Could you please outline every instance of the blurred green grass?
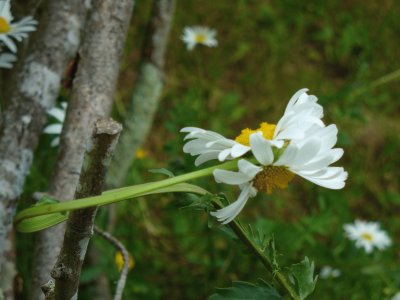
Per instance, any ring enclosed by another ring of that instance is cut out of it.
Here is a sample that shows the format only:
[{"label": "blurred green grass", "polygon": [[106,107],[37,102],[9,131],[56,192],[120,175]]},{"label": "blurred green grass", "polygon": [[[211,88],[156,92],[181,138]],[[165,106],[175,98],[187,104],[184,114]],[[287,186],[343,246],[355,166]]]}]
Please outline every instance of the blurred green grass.
[{"label": "blurred green grass", "polygon": [[[244,127],[256,127],[262,121],[275,122],[279,119],[291,95],[300,88],[307,87],[318,97],[325,110],[324,122],[337,124],[339,131],[338,147],[344,148],[345,154],[339,163],[349,171],[349,177],[345,190],[330,191],[299,179],[295,180],[289,189],[270,196],[261,195],[250,201],[239,217],[245,223],[249,223],[275,236],[281,263],[287,265],[300,261],[306,255],[316,262],[317,271],[326,264],[342,270],[342,275],[335,279],[320,279],[315,292],[309,299],[389,299],[400,287],[399,247],[400,209],[399,179],[400,175],[399,137],[400,89],[398,79],[370,87],[374,81],[400,68],[399,57],[400,7],[396,1],[297,1],[293,0],[271,1],[203,1],[186,0],[178,2],[168,50],[164,93],[152,131],[144,147],[149,156],[136,161],[127,181],[132,184],[158,178],[146,170],[164,166],[177,174],[194,170],[193,159],[182,152],[183,141],[179,129],[186,126],[200,126],[234,138]],[[115,233],[126,245],[137,263],[128,278],[124,299],[205,299],[217,287],[230,286],[232,280],[255,281],[260,277],[270,280],[262,266],[241,247],[215,226],[209,228],[209,220],[205,213],[176,207],[182,195],[163,195],[119,204]],[[122,67],[117,97],[116,118],[120,117],[129,101],[138,68],[141,46],[150,9],[150,1],[137,1]],[[366,255],[344,239],[342,226],[357,218],[379,221],[394,241],[393,245],[385,252]],[[211,26],[218,31],[219,46],[214,48],[197,47],[189,53],[180,39],[183,26],[198,25]],[[48,149],[49,141],[44,136],[26,187],[26,194],[44,187],[52,166],[42,167],[55,152]],[[106,271],[110,282],[114,286],[118,277],[112,247],[100,241],[94,240],[103,255],[98,268],[88,267],[82,277],[90,279],[93,273]],[[213,192],[225,192],[233,200],[238,191],[218,184],[209,177],[196,182]],[[84,286],[81,299],[90,299],[90,287]],[[108,216],[104,212],[98,217],[100,225],[105,225]],[[25,266],[20,270],[27,275]]]}]

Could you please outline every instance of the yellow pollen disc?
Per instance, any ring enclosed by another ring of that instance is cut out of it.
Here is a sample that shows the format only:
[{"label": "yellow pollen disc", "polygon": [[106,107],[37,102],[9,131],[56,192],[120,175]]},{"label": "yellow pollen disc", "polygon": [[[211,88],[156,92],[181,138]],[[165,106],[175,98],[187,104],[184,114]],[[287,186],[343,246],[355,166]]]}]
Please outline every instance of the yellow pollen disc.
[{"label": "yellow pollen disc", "polygon": [[0,18],[0,33],[7,33],[9,32],[11,28],[9,24],[5,18],[1,17]]},{"label": "yellow pollen disc", "polygon": [[271,194],[273,190],[278,188],[283,189],[287,188],[289,182],[294,178],[295,174],[289,171],[286,167],[278,166],[266,166],[262,171],[258,173],[254,179],[253,183],[255,188],[259,191],[263,191],[269,194]]},{"label": "yellow pollen disc", "polygon": [[204,43],[206,40],[206,36],[203,34],[197,34],[195,37],[195,41],[198,43]]},{"label": "yellow pollen disc", "polygon": [[260,123],[260,127],[254,130],[247,128],[242,130],[240,135],[235,138],[235,141],[244,145],[248,146],[250,145],[249,143],[250,135],[257,132],[261,131],[263,135],[264,138],[268,140],[272,140],[276,126],[275,124],[269,124],[266,122]]},{"label": "yellow pollen disc", "polygon": [[362,239],[366,240],[370,242],[373,240],[373,236],[369,233],[365,233],[361,234]]}]

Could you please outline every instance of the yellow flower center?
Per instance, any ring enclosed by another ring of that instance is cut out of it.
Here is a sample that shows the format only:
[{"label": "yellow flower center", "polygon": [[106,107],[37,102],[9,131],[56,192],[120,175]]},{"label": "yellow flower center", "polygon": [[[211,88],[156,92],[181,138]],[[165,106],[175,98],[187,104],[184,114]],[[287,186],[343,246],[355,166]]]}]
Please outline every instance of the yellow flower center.
[{"label": "yellow flower center", "polygon": [[369,233],[365,233],[361,234],[362,239],[363,239],[370,242],[373,240],[373,236]]},{"label": "yellow flower center", "polygon": [[7,33],[9,32],[11,28],[10,25],[4,17],[0,17],[0,33]]},{"label": "yellow flower center", "polygon": [[195,37],[196,44],[197,43],[203,43],[205,42],[207,37],[205,36],[207,35],[201,34],[197,34]]},{"label": "yellow flower center", "polygon": [[283,189],[287,188],[289,182],[294,178],[295,174],[289,171],[286,167],[280,166],[265,166],[262,171],[258,173],[254,179],[253,183],[255,188],[259,191],[263,191],[269,194],[271,194],[273,190],[278,188]]},{"label": "yellow flower center", "polygon": [[247,128],[242,130],[240,135],[235,138],[235,141],[241,144],[248,146],[250,145],[249,141],[251,133],[252,134],[261,131],[263,135],[264,138],[268,140],[272,140],[276,126],[275,124],[269,124],[266,122],[260,123],[260,127],[254,130]]}]

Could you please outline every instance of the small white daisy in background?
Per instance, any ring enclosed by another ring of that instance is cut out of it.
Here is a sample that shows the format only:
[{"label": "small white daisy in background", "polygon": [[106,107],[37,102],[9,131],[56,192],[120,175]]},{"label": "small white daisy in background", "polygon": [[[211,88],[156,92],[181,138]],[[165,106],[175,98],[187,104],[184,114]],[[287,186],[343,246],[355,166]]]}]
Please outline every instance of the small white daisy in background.
[{"label": "small white daisy in background", "polygon": [[392,296],[391,300],[400,300],[400,292],[397,292],[396,294]]},{"label": "small white daisy in background", "polygon": [[380,229],[380,224],[377,222],[370,222],[357,220],[352,224],[345,224],[343,227],[345,231],[346,235],[349,239],[354,241],[357,248],[363,248],[367,253],[371,253],[374,247],[380,250],[384,250],[386,248],[391,245],[391,240],[388,235],[385,231]]},{"label": "small white daisy in background", "polygon": [[338,269],[333,268],[329,266],[326,266],[322,267],[319,273],[319,277],[322,279],[335,278],[339,277],[341,275],[341,271]]},{"label": "small white daisy in background", "polygon": [[63,125],[65,118],[67,106],[67,102],[63,102],[60,104],[61,108],[54,107],[48,111],[48,114],[53,117],[59,121],[59,123],[49,125],[44,128],[43,133],[47,134],[56,135],[56,137],[52,140],[51,145],[53,147],[58,146],[60,141],[60,135],[62,131]]},{"label": "small white daisy in background", "polygon": [[228,206],[210,214],[224,224],[231,222],[243,208],[249,198],[254,197],[260,190],[269,194],[275,189],[285,189],[290,181],[297,175],[320,186],[332,189],[339,189],[343,188],[348,175],[342,167],[331,167],[330,165],[340,159],[343,154],[343,150],[339,148],[333,148],[336,143],[338,130],[335,124],[327,126],[321,121],[323,114],[323,108],[318,104],[315,96],[307,94],[307,89],[301,89],[290,99],[284,114],[277,124],[261,123],[259,129],[245,129],[233,140],[227,139],[214,132],[192,127],[183,128],[181,132],[189,132],[184,139],[192,139],[184,145],[183,151],[197,157],[196,166],[211,159],[218,159],[222,161],[241,157],[251,152],[254,158],[250,161],[243,159],[238,160],[238,172],[216,169],[214,173],[215,181],[238,186],[242,190],[237,200]]},{"label": "small white daisy in background", "polygon": [[15,43],[13,39],[20,42],[24,38],[28,37],[28,33],[36,30],[37,21],[36,21],[30,16],[24,18],[18,22],[13,22],[13,17],[11,11],[11,7],[10,0],[0,1],[0,41],[4,43],[12,52],[16,52],[17,50]]},{"label": "small white daisy in background", "polygon": [[13,67],[13,61],[14,63],[17,59],[15,55],[10,53],[0,53],[0,68],[2,68],[9,69]]},{"label": "small white daisy in background", "polygon": [[182,34],[181,38],[186,45],[188,50],[190,51],[194,49],[194,47],[198,44],[204,45],[210,47],[216,47],[218,44],[216,37],[217,31],[204,26],[194,26],[192,27],[185,27]]}]

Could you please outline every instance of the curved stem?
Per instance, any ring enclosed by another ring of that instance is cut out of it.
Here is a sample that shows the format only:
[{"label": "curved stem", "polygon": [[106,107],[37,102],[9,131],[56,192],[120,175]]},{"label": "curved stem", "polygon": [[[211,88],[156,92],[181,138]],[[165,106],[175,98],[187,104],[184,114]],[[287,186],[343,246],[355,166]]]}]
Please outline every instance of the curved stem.
[{"label": "curved stem", "polygon": [[218,165],[196,171],[178,176],[159,181],[111,190],[104,192],[98,196],[89,197],[76,200],[53,204],[37,206],[26,209],[20,212],[15,219],[15,223],[18,223],[25,219],[31,218],[37,216],[69,211],[96,206],[101,206],[133,198],[140,195],[144,195],[153,191],[165,188],[181,183],[198,178],[212,175],[213,171],[217,169],[231,170],[237,168],[237,162],[234,160]]},{"label": "curved stem", "polygon": [[[234,220],[227,224],[234,232],[237,236],[247,247],[262,263],[271,273],[274,279],[276,279],[279,283],[288,293],[293,300],[301,300],[301,298],[294,289],[286,277],[278,270],[274,270],[271,262],[268,257],[264,255],[263,251],[256,245],[253,242],[247,235],[245,231],[236,220]],[[222,208],[220,204],[216,201],[212,199],[212,204],[218,209]]]}]

